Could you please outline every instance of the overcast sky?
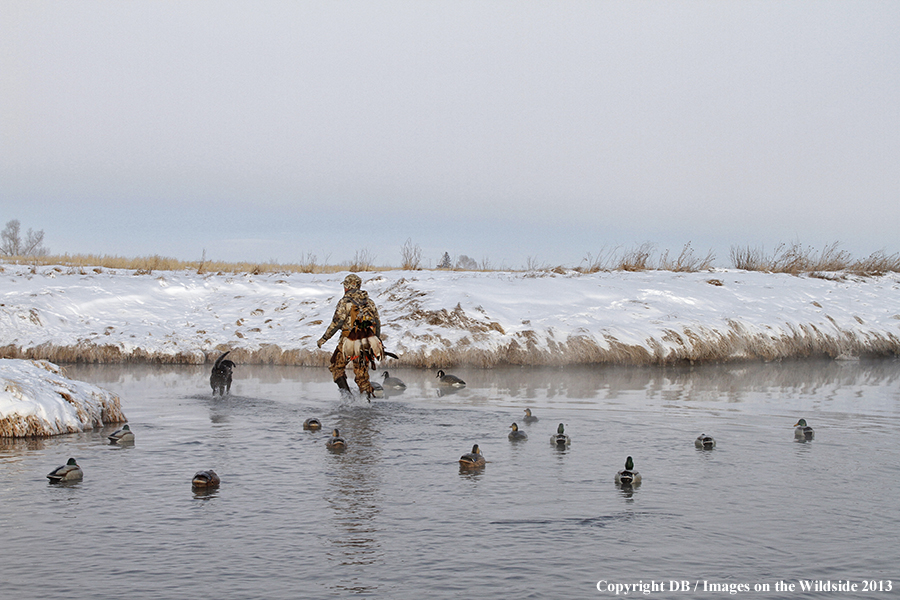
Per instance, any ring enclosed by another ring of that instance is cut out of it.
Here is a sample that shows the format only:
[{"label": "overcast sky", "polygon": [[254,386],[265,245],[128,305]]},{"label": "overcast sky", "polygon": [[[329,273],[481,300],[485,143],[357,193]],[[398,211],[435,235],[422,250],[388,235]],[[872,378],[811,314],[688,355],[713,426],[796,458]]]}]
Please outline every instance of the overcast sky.
[{"label": "overcast sky", "polygon": [[900,249],[900,2],[726,2],[330,1],[314,2],[120,2],[3,0],[0,10],[0,222],[19,218],[23,228],[43,229],[51,253],[91,253],[130,256],[158,254],[188,260],[263,261],[295,262],[311,254],[336,265],[365,250],[378,264],[397,265],[406,239],[421,246],[426,267],[446,252],[509,267],[537,264],[576,266],[588,254],[649,243],[678,252],[687,241],[702,254],[713,249],[721,266],[730,266],[729,248],[797,242],[818,248],[837,241],[856,257]]}]

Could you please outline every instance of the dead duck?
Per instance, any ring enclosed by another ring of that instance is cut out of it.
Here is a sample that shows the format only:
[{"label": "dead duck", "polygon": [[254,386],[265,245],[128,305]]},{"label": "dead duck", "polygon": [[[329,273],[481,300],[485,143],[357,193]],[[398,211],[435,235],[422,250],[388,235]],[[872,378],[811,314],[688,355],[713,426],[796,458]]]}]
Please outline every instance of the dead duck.
[{"label": "dead duck", "polygon": [[303,424],[303,429],[306,430],[316,431],[321,429],[322,425],[321,421],[318,419],[313,417],[305,420]]},{"label": "dead duck", "polygon": [[634,469],[634,465],[632,457],[628,456],[625,463],[625,469],[618,472],[615,476],[615,483],[622,485],[638,485],[641,481],[641,474]]},{"label": "dead duck", "polygon": [[134,434],[130,429],[130,425],[126,424],[121,428],[109,435],[108,438],[112,444],[122,444],[133,443],[135,438]]},{"label": "dead duck", "polygon": [[485,459],[477,443],[472,447],[472,451],[461,456],[459,460],[460,466],[464,468],[474,468],[483,467],[486,463]]},{"label": "dead duck", "polygon": [[218,487],[220,484],[220,477],[212,470],[203,470],[205,471],[200,471],[195,474],[192,479],[192,486],[199,488],[207,488]]},{"label": "dead duck", "polygon": [[508,435],[508,439],[512,441],[521,441],[527,439],[527,434],[523,431],[519,431],[517,423],[513,422],[510,426],[511,430]]},{"label": "dead duck", "polygon": [[525,408],[527,409],[524,409],[525,414],[524,421],[526,423],[533,423],[538,421],[540,419],[537,417],[532,415],[532,412],[530,408]]},{"label": "dead duck", "polygon": [[326,445],[329,449],[336,450],[342,450],[346,448],[346,444],[345,440],[341,437],[338,429],[334,429],[332,432],[332,436],[326,441]]},{"label": "dead duck", "polygon": [[550,440],[552,445],[559,447],[565,447],[570,444],[570,440],[569,436],[565,433],[564,428],[564,424],[560,423],[556,434],[552,435]]},{"label": "dead duck", "polygon": [[389,375],[388,371],[383,371],[383,387],[387,389],[393,389],[397,390],[404,389],[408,386],[400,379]]},{"label": "dead duck", "polygon": [[711,449],[716,446],[716,442],[713,437],[709,436],[705,434],[702,434],[696,438],[694,443],[697,448],[706,449]]},{"label": "dead duck", "polygon": [[453,387],[463,387],[467,384],[463,380],[456,376],[451,374],[445,374],[444,370],[439,370],[436,375],[442,385],[445,385]]},{"label": "dead duck", "polygon": [[83,472],[79,465],[77,465],[75,458],[69,458],[66,464],[57,468],[50,472],[47,476],[51,483],[68,482],[81,480],[83,477]]},{"label": "dead duck", "polygon": [[808,426],[805,419],[801,418],[794,426],[795,428],[794,432],[795,434],[795,438],[799,440],[814,440],[814,431],[812,427]]}]

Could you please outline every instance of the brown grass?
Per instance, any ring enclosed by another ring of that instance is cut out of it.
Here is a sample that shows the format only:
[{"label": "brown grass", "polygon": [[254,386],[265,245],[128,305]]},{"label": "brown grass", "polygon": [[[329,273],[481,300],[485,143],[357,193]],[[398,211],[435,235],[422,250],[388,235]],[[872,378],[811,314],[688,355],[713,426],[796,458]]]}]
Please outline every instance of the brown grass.
[{"label": "brown grass", "polygon": [[858,260],[853,259],[849,252],[839,249],[839,243],[835,242],[818,251],[811,247],[805,247],[798,243],[778,245],[772,255],[767,255],[762,248],[744,247],[732,247],[730,255],[733,268],[749,271],[758,271],[774,273],[785,273],[794,275],[809,274],[820,276],[824,273],[845,273],[864,276],[875,276],[893,272],[900,272],[900,254],[889,255],[882,251],[877,252],[864,259]]},{"label": "brown grass", "polygon": [[[53,266],[60,270],[67,267],[71,273],[101,273],[105,270],[131,271],[136,275],[151,275],[157,271],[173,271],[190,270],[199,274],[212,273],[254,274],[273,273],[307,273],[326,274],[349,270],[358,272],[395,269],[390,266],[377,266],[374,255],[364,249],[355,252],[353,259],[341,264],[329,264],[329,255],[320,261],[315,254],[309,253],[296,263],[262,262],[228,262],[207,260],[205,250],[199,261],[185,261],[158,255],[129,258],[112,255],[61,255],[30,257],[3,257],[2,262],[31,265],[34,271],[39,266]],[[732,267],[740,270],[778,273],[803,274],[845,273],[850,275],[873,276],[900,271],[900,253],[888,254],[882,250],[858,260],[839,248],[839,243],[832,243],[819,251],[796,242],[778,245],[770,256],[762,247],[730,247],[730,260]],[[711,251],[701,254],[696,253],[689,241],[675,257],[667,248],[657,257],[652,243],[648,242],[622,252],[617,248],[604,248],[595,256],[589,252],[577,267],[571,268],[561,265],[552,266],[529,256],[523,269],[494,268],[488,258],[477,261],[461,255],[466,261],[457,261],[451,269],[465,271],[522,271],[539,274],[564,274],[571,271],[589,274],[616,270],[634,272],[653,270],[680,272],[697,272],[714,269],[715,254]],[[401,250],[401,270],[421,270],[422,248],[408,239]]]}]

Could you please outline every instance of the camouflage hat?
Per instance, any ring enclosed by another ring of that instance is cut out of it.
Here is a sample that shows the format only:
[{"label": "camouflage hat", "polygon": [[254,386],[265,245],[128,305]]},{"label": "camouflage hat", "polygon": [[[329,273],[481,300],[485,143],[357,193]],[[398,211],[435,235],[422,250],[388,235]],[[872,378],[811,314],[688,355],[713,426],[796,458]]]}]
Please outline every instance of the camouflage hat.
[{"label": "camouflage hat", "polygon": [[348,289],[358,289],[361,287],[362,281],[360,277],[354,274],[349,274],[343,281],[343,286]]}]

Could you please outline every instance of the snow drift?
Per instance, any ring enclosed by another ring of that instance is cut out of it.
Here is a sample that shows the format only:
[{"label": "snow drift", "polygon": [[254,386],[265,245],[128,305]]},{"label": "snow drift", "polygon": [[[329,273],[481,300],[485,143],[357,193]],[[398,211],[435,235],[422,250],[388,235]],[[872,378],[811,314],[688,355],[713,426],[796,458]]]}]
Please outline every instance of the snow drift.
[{"label": "snow drift", "polygon": [[116,395],[95,386],[67,378],[63,369],[46,361],[28,360],[0,359],[0,437],[48,436],[57,434],[79,432],[126,420],[120,408],[120,400]]}]

